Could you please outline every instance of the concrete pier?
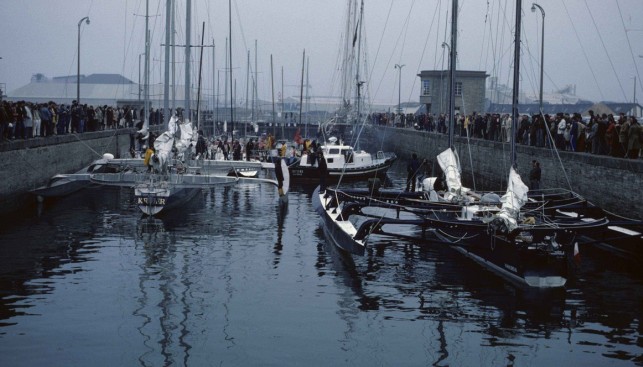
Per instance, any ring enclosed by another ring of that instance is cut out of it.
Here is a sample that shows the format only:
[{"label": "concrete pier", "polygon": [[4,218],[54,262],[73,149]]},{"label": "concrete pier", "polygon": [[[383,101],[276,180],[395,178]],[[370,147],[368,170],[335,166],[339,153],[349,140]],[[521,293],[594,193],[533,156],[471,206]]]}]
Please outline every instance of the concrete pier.
[{"label": "concrete pier", "polygon": [[5,214],[13,211],[36,199],[27,192],[45,184],[48,179],[57,174],[75,172],[86,166],[106,153],[110,153],[117,157],[129,157],[130,133],[134,129],[122,129],[76,134],[58,135],[49,137],[24,140],[16,140],[0,144],[0,171],[3,177],[0,186],[0,214]]}]

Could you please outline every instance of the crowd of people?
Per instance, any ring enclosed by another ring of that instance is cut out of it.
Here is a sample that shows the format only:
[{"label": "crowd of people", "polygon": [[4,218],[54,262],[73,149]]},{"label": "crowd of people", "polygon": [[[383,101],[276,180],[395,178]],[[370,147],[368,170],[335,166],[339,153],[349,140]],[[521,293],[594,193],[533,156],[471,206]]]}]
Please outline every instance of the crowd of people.
[{"label": "crowd of people", "polygon": [[[643,144],[643,128],[636,117],[626,115],[622,113],[617,116],[610,114],[596,114],[591,109],[588,116],[582,117],[580,113],[567,114],[561,113],[553,115],[520,115],[515,134],[516,143],[538,147],[555,147],[560,150],[634,159],[641,157],[641,148]],[[456,115],[454,130],[454,135],[487,140],[509,142],[512,135],[512,118],[509,114],[473,113],[468,115],[460,114]],[[368,116],[372,124],[414,129],[444,134],[448,133],[448,115],[444,114],[408,114],[375,113]]]},{"label": "crowd of people", "polygon": [[[52,101],[45,103],[35,103],[23,101],[13,102],[4,100],[0,106],[0,141],[20,139],[28,139],[51,136],[130,127],[134,127],[135,123],[144,112],[143,109],[138,110],[129,106],[117,107],[104,105],[96,106],[81,104],[74,100],[71,105],[65,104],[58,104]],[[157,124],[163,121],[162,111],[151,109],[149,116],[150,125]]]},{"label": "crowd of people", "polygon": [[[578,113],[547,115],[520,115],[514,135],[517,143],[538,147],[555,147],[560,150],[634,159],[641,157],[641,148],[643,144],[643,129],[635,116],[596,114],[590,110],[589,116],[583,117]],[[105,105],[95,106],[73,102],[69,105],[52,102],[42,103],[3,101],[0,107],[0,141],[35,138],[120,128],[135,127],[145,110],[128,106],[118,107]],[[466,115],[460,114],[456,115],[454,130],[455,135],[488,140],[509,142],[512,134],[512,117],[508,114],[474,113]],[[448,132],[448,114],[416,114],[373,113],[368,117],[372,124],[414,129],[443,134]],[[237,140],[224,141],[213,141],[222,154],[233,159],[241,157],[241,149],[247,150],[246,146],[242,147]],[[163,110],[151,108],[148,116],[151,126],[163,122]],[[247,143],[256,150],[262,150],[265,141],[251,141]],[[209,155],[213,149],[208,149]]]}]

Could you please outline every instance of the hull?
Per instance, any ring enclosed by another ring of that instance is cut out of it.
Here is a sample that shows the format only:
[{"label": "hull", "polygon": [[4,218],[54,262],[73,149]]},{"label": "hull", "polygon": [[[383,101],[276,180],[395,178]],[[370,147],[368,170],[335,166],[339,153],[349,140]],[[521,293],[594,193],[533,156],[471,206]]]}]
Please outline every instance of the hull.
[{"label": "hull", "polygon": [[[376,177],[382,178],[386,176],[387,171],[391,166],[394,160],[390,160],[378,164],[361,167],[348,167],[344,169],[332,168],[328,168],[328,175],[326,178],[327,182],[332,183],[337,183],[340,179],[343,181],[354,181],[365,180]],[[318,168],[311,166],[304,166],[296,164],[289,168],[290,176],[291,180],[303,182],[308,181],[319,181],[320,175]]]},{"label": "hull", "polygon": [[364,240],[355,240],[357,230],[351,222],[346,218],[341,218],[341,210],[336,206],[332,205],[329,198],[324,198],[324,193],[320,194],[318,186],[313,193],[313,207],[320,216],[323,223],[323,227],[326,234],[334,246],[343,251],[357,255],[363,255],[365,252],[366,244]]},{"label": "hull", "polygon": [[184,204],[196,196],[200,189],[198,188],[187,188],[165,187],[144,185],[140,185],[135,188],[135,198],[138,208],[145,214],[149,216],[153,216]]},{"label": "hull", "polygon": [[72,174],[68,175],[57,175],[50,179],[50,180],[46,185],[30,191],[30,193],[39,197],[39,198],[60,197],[71,194],[88,186],[91,184],[89,174]]}]

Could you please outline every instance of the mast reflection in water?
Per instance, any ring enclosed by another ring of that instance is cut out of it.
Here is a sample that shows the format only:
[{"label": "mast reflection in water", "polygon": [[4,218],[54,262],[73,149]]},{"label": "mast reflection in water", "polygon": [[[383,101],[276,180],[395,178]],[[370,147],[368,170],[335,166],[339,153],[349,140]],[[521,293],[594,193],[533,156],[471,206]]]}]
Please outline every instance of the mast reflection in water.
[{"label": "mast reflection in water", "polygon": [[[376,237],[363,257],[351,257],[328,245],[318,217],[311,208],[311,187],[293,187],[287,208],[279,208],[275,188],[245,183],[236,187],[205,189],[186,206],[159,218],[143,218],[132,203],[132,190],[92,188],[38,207],[26,205],[25,211],[3,219],[0,234],[0,366],[63,365],[67,366],[108,365],[172,366],[177,365],[449,365],[458,366],[505,365],[536,366],[571,361],[579,365],[643,365],[643,351],[640,340],[643,291],[640,274],[625,269],[624,264],[597,251],[584,250],[579,276],[559,292],[528,292],[514,288],[451,249],[440,245],[420,247],[408,243]],[[400,162],[390,171],[391,185],[404,186],[404,162]]]}]

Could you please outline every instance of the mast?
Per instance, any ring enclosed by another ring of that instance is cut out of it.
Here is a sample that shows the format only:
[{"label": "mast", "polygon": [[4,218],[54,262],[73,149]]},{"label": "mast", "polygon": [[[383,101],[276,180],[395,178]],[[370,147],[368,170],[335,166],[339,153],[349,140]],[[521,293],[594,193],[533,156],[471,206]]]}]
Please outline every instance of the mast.
[{"label": "mast", "polygon": [[274,133],[275,123],[275,109],[274,90],[274,81],[273,64],[273,60],[272,53],[270,57],[271,71],[271,81],[272,101],[272,117],[273,131]]},{"label": "mast", "polygon": [[185,58],[185,114],[182,118],[191,120],[191,113],[190,90],[190,52],[191,48],[190,44],[191,40],[190,38],[191,34],[191,0],[186,0],[186,35]]},{"label": "mast", "polygon": [[197,112],[196,117],[197,123],[196,122],[197,131],[200,127],[200,112],[201,90],[201,75],[203,58],[204,40],[204,32],[205,22],[203,22],[202,25],[202,32],[201,47],[200,54],[199,73],[198,78],[197,101],[197,108],[196,106]]},{"label": "mast", "polygon": [[452,2],[452,14],[451,37],[450,55],[449,78],[449,115],[448,138],[448,144],[449,148],[453,149],[453,132],[455,124],[454,122],[455,116],[455,75],[456,67],[457,45],[457,23],[458,1],[454,0]]},{"label": "mast", "polygon": [[518,123],[519,84],[520,49],[521,16],[521,0],[516,0],[516,11],[514,45],[514,65],[513,84],[512,107],[511,154],[512,167],[517,170],[517,163],[516,144],[515,139]]},{"label": "mast", "polygon": [[[248,103],[249,105],[249,90],[250,70],[250,52],[248,49],[247,54],[247,60],[246,81],[246,96],[245,107],[246,113],[248,112],[249,108]],[[254,120],[253,115],[251,111],[251,120]]]},{"label": "mast", "polygon": [[[172,12],[171,21],[171,42],[172,74],[172,111],[175,112],[176,110],[176,83],[175,76],[176,78],[175,63],[175,45],[176,47],[175,40],[175,16],[176,12],[175,5],[174,1],[172,1],[171,14]],[[168,119],[169,117],[169,110],[168,112]]]},{"label": "mast", "polygon": [[231,126],[232,138],[234,138],[234,116],[232,91],[233,85],[232,62],[232,37],[231,14],[231,0],[229,0],[229,35],[230,39],[229,46],[229,55],[230,77],[231,99],[230,111],[231,119]]},{"label": "mast", "polygon": [[172,0],[166,0],[166,18],[165,41],[164,80],[164,92],[163,115],[163,123],[166,130],[169,119],[169,93],[170,71],[169,59],[170,57],[170,38],[172,10]]},{"label": "mast", "polygon": [[357,36],[357,42],[358,46],[357,51],[356,76],[355,78],[356,88],[356,101],[357,115],[356,122],[359,123],[360,119],[360,113],[361,85],[359,71],[360,73],[360,67],[361,45],[361,35],[363,15],[363,8],[364,4],[362,0],[360,4],[360,14],[358,19],[357,30],[358,31]]},{"label": "mast", "polygon": [[[303,86],[304,80],[305,60],[305,48],[303,52],[302,65],[301,83],[300,90],[300,98],[299,119],[299,123],[300,125],[302,121],[302,117],[303,97]],[[307,136],[307,131],[305,133]],[[307,125],[306,128],[307,130]]]},{"label": "mast", "polygon": [[[284,97],[285,99],[284,92],[284,74],[283,65],[281,68],[281,101],[282,121],[281,125],[282,127],[282,138],[285,134],[284,132],[285,118],[285,109]],[[277,134],[272,134],[275,135]]]},{"label": "mast", "polygon": [[150,45],[149,34],[150,36],[149,27],[149,0],[146,0],[145,33],[146,31],[145,46],[145,62],[144,73],[145,71],[144,80],[144,101],[144,115],[142,116],[144,127],[148,127],[149,125],[148,115],[149,111],[149,79]]}]

